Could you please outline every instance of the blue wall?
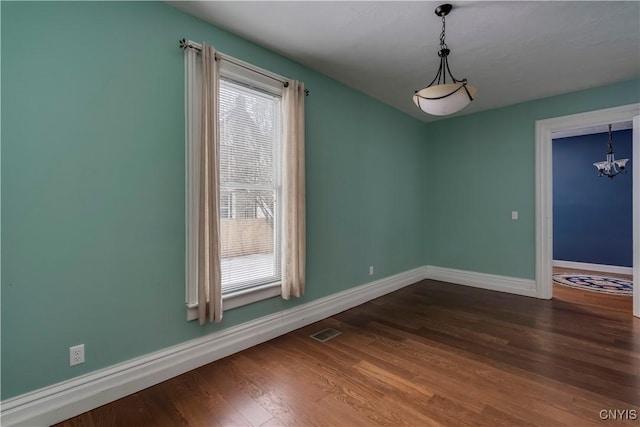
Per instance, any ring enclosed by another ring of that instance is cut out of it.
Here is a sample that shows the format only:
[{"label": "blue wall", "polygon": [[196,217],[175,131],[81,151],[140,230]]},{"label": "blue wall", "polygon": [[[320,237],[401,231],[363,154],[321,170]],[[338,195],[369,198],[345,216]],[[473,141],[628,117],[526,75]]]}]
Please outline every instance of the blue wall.
[{"label": "blue wall", "polygon": [[[594,162],[605,160],[607,148],[607,132],[589,135],[555,139],[552,146],[553,154],[553,186],[554,260],[558,260],[632,267],[632,188],[631,161],[627,165],[627,175],[620,175],[612,179],[598,177]],[[632,158],[632,130],[613,131],[613,143],[616,159]]]}]

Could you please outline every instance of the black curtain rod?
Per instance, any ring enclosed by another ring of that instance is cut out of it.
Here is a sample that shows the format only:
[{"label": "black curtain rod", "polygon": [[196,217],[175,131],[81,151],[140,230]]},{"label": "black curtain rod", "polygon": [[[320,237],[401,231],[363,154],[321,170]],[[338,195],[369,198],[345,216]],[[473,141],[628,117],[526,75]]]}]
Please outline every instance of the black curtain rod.
[{"label": "black curtain rod", "polygon": [[[251,71],[272,79],[282,83],[284,87],[288,87],[289,83],[273,76],[261,72],[252,68],[250,68],[240,63],[236,62],[229,58],[223,58],[227,61],[235,65],[240,67]],[[202,51],[201,47],[193,45],[190,42],[183,38],[183,39],[179,40],[179,44],[180,48],[184,50],[188,49],[192,49],[200,53]],[[305,96],[309,96],[309,90],[305,88]],[[214,60],[218,60],[217,56]]]}]

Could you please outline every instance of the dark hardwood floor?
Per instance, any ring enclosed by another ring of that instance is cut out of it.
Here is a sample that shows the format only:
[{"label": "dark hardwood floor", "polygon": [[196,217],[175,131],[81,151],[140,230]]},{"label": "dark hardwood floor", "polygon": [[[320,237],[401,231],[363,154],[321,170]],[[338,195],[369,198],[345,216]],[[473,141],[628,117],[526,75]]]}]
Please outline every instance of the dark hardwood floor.
[{"label": "dark hardwood floor", "polygon": [[[571,299],[570,293],[546,301],[426,280],[309,326],[205,366],[59,424],[63,426],[409,426],[549,426],[640,425],[640,319],[631,317],[631,312]],[[342,334],[323,344],[308,336],[327,327],[339,329]],[[612,420],[610,410],[617,411],[625,419]]]},{"label": "dark hardwood floor", "polygon": [[[579,304],[585,307],[592,307],[607,308],[628,313],[632,313],[633,307],[633,300],[631,296],[612,295],[608,294],[577,289],[553,283],[553,298],[575,304]],[[554,267],[553,274],[582,274],[621,278],[631,281],[633,280],[632,275],[609,273],[587,270],[569,269]]]}]

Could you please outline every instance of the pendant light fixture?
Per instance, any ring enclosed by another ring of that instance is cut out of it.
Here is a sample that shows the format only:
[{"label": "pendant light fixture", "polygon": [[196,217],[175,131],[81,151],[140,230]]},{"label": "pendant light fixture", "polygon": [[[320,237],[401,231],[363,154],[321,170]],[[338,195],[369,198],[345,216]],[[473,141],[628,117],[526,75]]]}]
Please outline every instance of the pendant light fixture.
[{"label": "pendant light fixture", "polygon": [[606,154],[606,160],[602,162],[597,162],[592,164],[598,169],[598,176],[605,176],[611,179],[620,173],[626,174],[626,169],[625,169],[628,159],[615,160],[614,152],[612,146],[612,126],[613,125],[609,124],[608,139],[608,150]]},{"label": "pendant light fixture", "polygon": [[434,79],[427,87],[415,92],[413,99],[414,103],[424,112],[428,114],[440,116],[452,114],[460,110],[469,104],[473,100],[476,93],[476,88],[468,84],[466,79],[457,80],[451,73],[448,62],[448,57],[451,52],[448,48],[445,42],[445,18],[454,7],[450,4],[442,4],[435,9],[435,14],[442,18],[442,31],[440,37],[440,48],[438,55],[440,58],[440,65],[437,73]]}]

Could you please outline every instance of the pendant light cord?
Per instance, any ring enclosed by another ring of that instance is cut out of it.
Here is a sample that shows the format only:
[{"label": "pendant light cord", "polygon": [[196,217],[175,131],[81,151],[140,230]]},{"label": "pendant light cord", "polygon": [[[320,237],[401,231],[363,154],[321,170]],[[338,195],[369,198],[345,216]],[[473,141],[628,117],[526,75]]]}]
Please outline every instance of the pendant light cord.
[{"label": "pendant light cord", "polygon": [[445,20],[445,16],[442,16],[442,31],[440,37],[440,46],[441,50],[447,48],[447,46],[445,42],[445,29],[446,25]]},{"label": "pendant light cord", "polygon": [[615,152],[613,152],[612,143],[612,125],[610,124],[607,126],[609,127],[608,140],[608,150],[607,154],[611,154]]}]

